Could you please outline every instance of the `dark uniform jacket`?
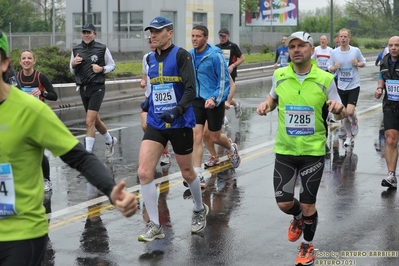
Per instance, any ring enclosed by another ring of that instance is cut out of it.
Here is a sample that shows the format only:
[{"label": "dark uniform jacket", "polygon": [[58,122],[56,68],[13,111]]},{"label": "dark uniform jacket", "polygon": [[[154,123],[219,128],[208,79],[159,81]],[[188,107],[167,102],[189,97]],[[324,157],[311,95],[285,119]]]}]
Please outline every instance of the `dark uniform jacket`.
[{"label": "dark uniform jacket", "polygon": [[82,42],[73,48],[73,53],[74,57],[78,54],[83,59],[81,64],[77,65],[75,69],[75,76],[77,85],[82,85],[105,84],[105,75],[102,73],[94,73],[92,69],[92,64],[96,64],[100,66],[105,66],[105,61],[106,45],[102,44],[98,42],[94,41],[88,44],[82,41]]}]

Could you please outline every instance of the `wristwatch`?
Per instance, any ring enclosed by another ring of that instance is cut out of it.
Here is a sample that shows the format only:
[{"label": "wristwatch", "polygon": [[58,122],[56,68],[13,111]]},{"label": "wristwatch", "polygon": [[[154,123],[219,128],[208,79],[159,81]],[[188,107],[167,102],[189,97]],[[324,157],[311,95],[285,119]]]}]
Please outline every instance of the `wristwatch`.
[{"label": "wristwatch", "polygon": [[215,97],[213,95],[210,99],[214,101],[215,105],[217,105],[217,102]]},{"label": "wristwatch", "polygon": [[43,91],[42,94],[43,97],[47,97],[48,93],[47,91]]}]

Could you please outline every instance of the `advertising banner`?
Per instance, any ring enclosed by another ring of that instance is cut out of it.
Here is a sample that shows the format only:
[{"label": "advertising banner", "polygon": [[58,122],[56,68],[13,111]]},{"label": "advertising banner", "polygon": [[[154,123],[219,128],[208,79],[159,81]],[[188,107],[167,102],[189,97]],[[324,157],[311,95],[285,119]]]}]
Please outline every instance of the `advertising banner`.
[{"label": "advertising banner", "polygon": [[246,11],[246,26],[297,26],[298,12],[298,0],[259,0],[256,12]]}]

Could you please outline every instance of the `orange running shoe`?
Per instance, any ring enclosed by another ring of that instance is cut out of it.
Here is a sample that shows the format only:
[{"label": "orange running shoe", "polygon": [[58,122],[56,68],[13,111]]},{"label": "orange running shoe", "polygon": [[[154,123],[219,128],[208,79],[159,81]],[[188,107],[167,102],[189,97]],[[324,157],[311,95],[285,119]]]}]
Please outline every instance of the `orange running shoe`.
[{"label": "orange running shoe", "polygon": [[298,240],[302,233],[303,229],[303,220],[298,220],[294,217],[291,221],[288,229],[288,233],[287,236],[289,241],[294,242]]},{"label": "orange running shoe", "polygon": [[312,243],[306,244],[302,242],[301,243],[299,248],[299,252],[295,263],[296,266],[301,266],[310,265],[314,262],[315,258],[314,248]]}]

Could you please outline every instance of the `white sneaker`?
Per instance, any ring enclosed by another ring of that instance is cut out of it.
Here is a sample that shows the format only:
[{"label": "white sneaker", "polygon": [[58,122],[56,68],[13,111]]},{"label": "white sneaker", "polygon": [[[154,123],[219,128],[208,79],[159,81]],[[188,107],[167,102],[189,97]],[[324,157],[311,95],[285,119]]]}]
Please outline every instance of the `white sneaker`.
[{"label": "white sneaker", "polygon": [[154,222],[150,221],[147,223],[147,227],[148,229],[146,233],[138,236],[138,241],[145,242],[151,242],[155,240],[156,239],[161,239],[165,237],[165,235],[164,233],[161,225],[156,225]]},{"label": "white sneaker", "polygon": [[46,179],[44,179],[44,191],[47,192],[51,191],[52,189],[52,184],[50,180]]},{"label": "white sneaker", "polygon": [[353,137],[347,137],[344,143],[345,148],[346,147],[352,145],[352,144],[354,141]]},{"label": "white sneaker", "polygon": [[114,148],[117,143],[118,143],[118,139],[116,137],[112,137],[112,143],[106,143],[105,156],[107,158],[111,157],[112,155],[113,157],[114,152]]},{"label": "white sneaker", "polygon": [[208,161],[204,163],[204,167],[205,169],[211,167],[215,166],[220,164],[219,158],[214,156],[211,156]]},{"label": "white sneaker", "polygon": [[232,142],[232,140],[230,139],[228,140],[231,142],[231,146],[235,149],[234,150],[233,152],[228,154],[228,157],[230,161],[232,164],[233,168],[237,168],[240,165],[241,159],[238,152],[238,147],[236,143]]},{"label": "white sneaker", "polygon": [[388,177],[384,178],[381,182],[381,186],[386,187],[393,188],[397,188],[397,178],[391,174],[389,174]]},{"label": "white sneaker", "polygon": [[169,164],[171,164],[172,159],[171,158],[170,154],[168,153],[163,153],[161,156],[160,161],[160,165],[163,166]]},{"label": "white sneaker", "polygon": [[209,212],[209,208],[204,202],[203,204],[204,208],[202,211],[198,212],[193,211],[192,219],[191,232],[193,234],[197,234],[201,232],[205,229],[206,225],[206,218]]}]

